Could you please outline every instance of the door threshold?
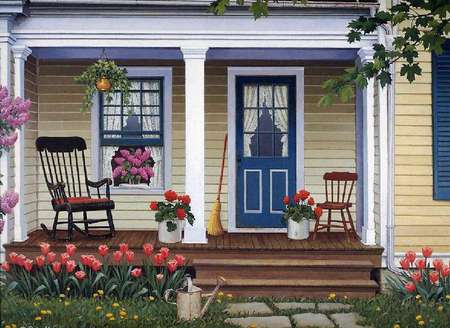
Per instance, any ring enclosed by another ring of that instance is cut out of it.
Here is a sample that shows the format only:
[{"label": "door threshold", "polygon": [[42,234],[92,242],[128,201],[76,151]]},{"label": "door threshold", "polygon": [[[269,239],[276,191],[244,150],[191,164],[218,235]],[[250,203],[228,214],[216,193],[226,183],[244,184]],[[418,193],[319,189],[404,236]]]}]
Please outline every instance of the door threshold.
[{"label": "door threshold", "polygon": [[229,228],[228,233],[287,233],[287,228]]}]

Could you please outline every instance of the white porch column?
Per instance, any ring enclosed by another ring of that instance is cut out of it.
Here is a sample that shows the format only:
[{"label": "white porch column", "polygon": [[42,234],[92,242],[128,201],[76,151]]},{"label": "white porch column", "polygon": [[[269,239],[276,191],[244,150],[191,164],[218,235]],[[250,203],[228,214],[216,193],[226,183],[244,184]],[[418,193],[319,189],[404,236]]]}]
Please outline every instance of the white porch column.
[{"label": "white porch column", "polygon": [[[15,38],[10,33],[13,17],[11,16],[6,16],[4,17],[0,17],[0,84],[10,90],[11,86],[11,47],[15,42]],[[0,158],[0,172],[3,176],[1,179],[2,185],[0,185],[0,192],[2,195],[4,191],[10,189],[9,176],[10,154],[6,152],[3,152]],[[2,245],[8,242],[12,239],[9,232],[10,228],[8,215],[3,217],[4,223],[3,233],[1,233],[0,244],[0,261],[4,261],[4,249]]]},{"label": "white porch column", "polygon": [[196,219],[193,226],[186,224],[184,239],[183,243],[207,243],[205,224],[205,184],[204,180],[205,170],[205,143],[204,94],[205,72],[204,65],[207,48],[181,48],[185,63],[185,133],[185,192],[190,195],[192,211]]},{"label": "white porch column", "polygon": [[[19,196],[19,202],[14,211],[15,220],[14,229],[14,241],[24,241],[27,237],[27,223],[25,217],[24,192],[25,188],[24,155],[24,148],[25,140],[24,135],[25,125],[18,130],[18,138],[14,148],[15,160],[15,189]],[[31,50],[25,46],[21,45],[19,46],[13,46],[12,50],[14,58],[14,84],[15,96],[24,98],[25,90],[25,64],[27,57],[31,54]]]},{"label": "white porch column", "polygon": [[[363,212],[363,219],[362,238],[364,243],[368,245],[372,245],[376,244],[375,220],[374,209],[374,198],[375,154],[375,150],[374,115],[374,79],[370,79],[366,88],[361,91],[363,112],[363,177],[364,181],[363,190]],[[365,48],[361,48],[358,52],[361,66],[362,65],[373,60],[374,50],[370,47]]]}]

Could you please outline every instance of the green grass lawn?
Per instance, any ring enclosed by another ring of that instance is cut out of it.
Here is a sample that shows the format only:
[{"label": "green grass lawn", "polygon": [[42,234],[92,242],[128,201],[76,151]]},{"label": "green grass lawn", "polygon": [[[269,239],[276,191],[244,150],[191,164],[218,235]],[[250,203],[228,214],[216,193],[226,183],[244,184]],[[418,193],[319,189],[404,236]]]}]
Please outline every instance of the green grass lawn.
[{"label": "green grass lawn", "polygon": [[[227,316],[223,311],[228,301],[228,297],[222,297],[220,303],[216,302],[211,306],[205,318],[191,322],[177,322],[175,305],[148,299],[121,301],[94,299],[54,299],[36,298],[29,300],[10,295],[1,298],[1,317],[2,327],[24,326],[43,327],[47,326],[71,328],[94,327],[159,327],[163,328],[174,327],[233,327],[222,322]],[[400,327],[425,327],[446,328],[450,327],[450,299],[442,304],[428,304],[416,302],[412,304],[403,304],[397,299],[389,295],[380,295],[370,300],[354,300],[344,301],[354,305],[353,311],[358,312],[365,317],[364,324],[379,328]],[[296,313],[296,311],[283,311],[275,310],[274,315],[286,315]],[[265,301],[270,307],[275,300],[258,298],[257,301]],[[233,302],[249,301],[247,299],[232,299]]]}]

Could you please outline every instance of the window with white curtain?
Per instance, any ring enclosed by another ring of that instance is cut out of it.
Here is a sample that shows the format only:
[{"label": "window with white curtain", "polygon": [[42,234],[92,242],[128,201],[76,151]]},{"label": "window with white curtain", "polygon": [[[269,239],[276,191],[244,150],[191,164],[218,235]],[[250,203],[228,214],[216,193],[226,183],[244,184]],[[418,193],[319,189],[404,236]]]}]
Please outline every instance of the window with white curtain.
[{"label": "window with white curtain", "polygon": [[114,186],[125,186],[129,188],[145,188],[159,190],[164,188],[164,131],[163,126],[164,114],[164,77],[148,77],[146,78],[130,78],[132,86],[129,104],[125,105],[123,101],[123,95],[119,92],[115,93],[110,101],[100,97],[100,153],[101,159],[100,172],[102,177],[108,177],[114,180]]}]

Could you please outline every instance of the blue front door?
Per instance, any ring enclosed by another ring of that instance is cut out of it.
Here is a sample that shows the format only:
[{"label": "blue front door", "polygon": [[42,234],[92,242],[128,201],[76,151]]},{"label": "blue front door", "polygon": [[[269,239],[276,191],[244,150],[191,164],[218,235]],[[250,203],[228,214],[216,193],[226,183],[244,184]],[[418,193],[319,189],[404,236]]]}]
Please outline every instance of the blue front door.
[{"label": "blue front door", "polygon": [[237,210],[236,227],[241,228],[280,228],[285,226],[281,221],[282,211],[284,207],[282,200],[285,195],[291,195],[295,192],[296,184],[296,102],[295,95],[296,88],[295,77],[237,77],[236,84],[236,123],[237,197]]}]

